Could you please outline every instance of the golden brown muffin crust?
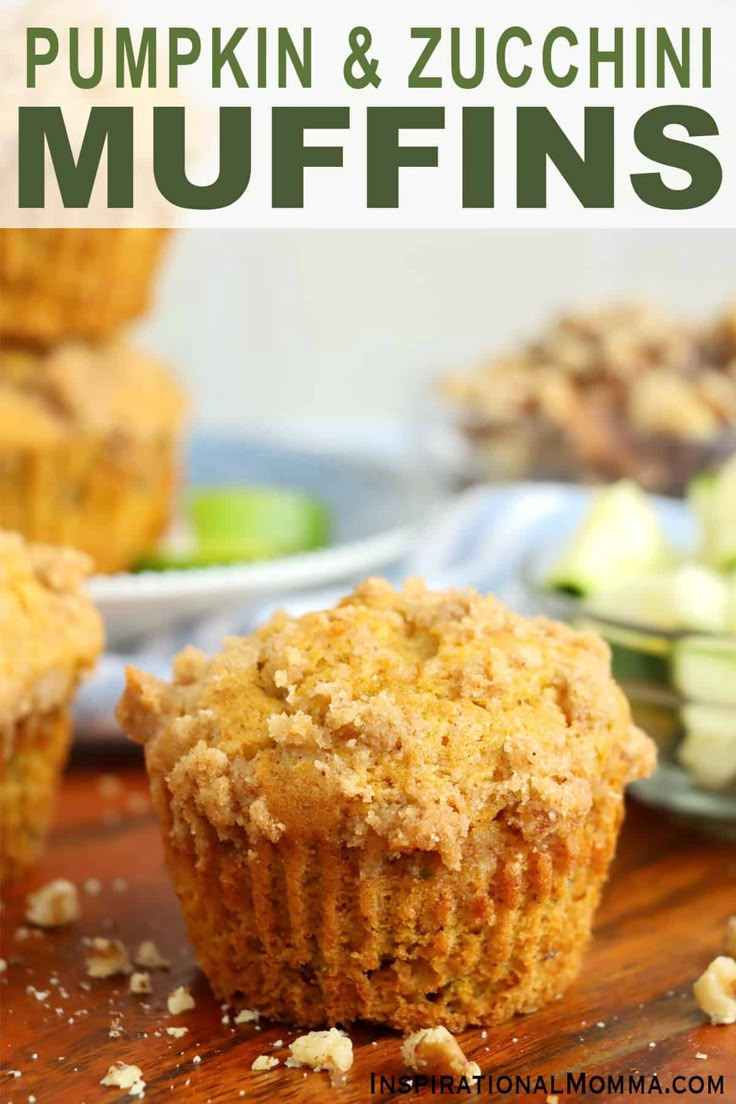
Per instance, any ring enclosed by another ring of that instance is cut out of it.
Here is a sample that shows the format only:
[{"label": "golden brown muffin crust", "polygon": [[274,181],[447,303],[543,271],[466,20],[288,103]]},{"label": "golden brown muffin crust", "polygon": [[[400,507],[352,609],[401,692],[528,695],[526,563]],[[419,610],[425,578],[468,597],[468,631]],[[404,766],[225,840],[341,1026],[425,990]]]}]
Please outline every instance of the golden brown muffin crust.
[{"label": "golden brown muffin crust", "polygon": [[100,617],[81,587],[92,566],[86,557],[73,551],[26,544],[17,535],[0,531],[0,728],[4,735],[18,722],[33,712],[47,713],[65,703],[81,675],[93,665],[102,646],[102,627]]},{"label": "golden brown muffin crust", "polygon": [[494,598],[466,590],[431,593],[416,579],[397,592],[384,580],[371,579],[333,609],[294,619],[280,613],[251,637],[228,641],[224,652],[210,660],[191,648],[178,658],[172,686],[131,669],[118,715],[125,729],[147,744],[149,769],[166,771],[173,802],[192,802],[224,840],[246,830],[250,839],[344,842],[356,847],[375,834],[394,852],[437,851],[447,866],[458,868],[469,831],[499,818],[529,838],[575,827],[588,815],[603,777],[615,774],[625,781],[646,774],[654,763],[651,743],[631,725],[628,704],[611,677],[609,650],[599,638],[544,619],[519,618]]},{"label": "golden brown muffin crust", "polygon": [[181,421],[185,406],[182,392],[159,361],[140,352],[124,341],[119,340],[96,346],[70,342],[43,353],[10,347],[0,350],[0,447],[11,445],[37,445],[82,433],[102,438],[116,435],[136,440],[172,430]]}]

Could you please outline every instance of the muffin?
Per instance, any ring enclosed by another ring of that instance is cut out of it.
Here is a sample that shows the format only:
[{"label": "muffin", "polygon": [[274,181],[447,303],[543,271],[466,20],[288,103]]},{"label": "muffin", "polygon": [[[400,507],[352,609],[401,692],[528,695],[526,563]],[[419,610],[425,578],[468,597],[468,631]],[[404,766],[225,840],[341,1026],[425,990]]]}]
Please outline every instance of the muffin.
[{"label": "muffin", "polygon": [[708,329],[682,323],[657,310],[637,304],[624,304],[562,317],[530,343],[507,356],[492,358],[466,372],[454,373],[439,381],[440,408],[435,412],[434,440],[429,446],[453,466],[464,480],[543,479],[604,482],[630,477],[650,491],[682,495],[691,476],[716,467],[736,449],[736,367],[733,316]]},{"label": "muffin", "polygon": [[81,588],[90,566],[86,557],[72,551],[25,544],[18,535],[0,531],[0,729],[2,744],[0,775],[0,879],[3,883],[19,876],[38,858],[51,818],[57,782],[66,757],[71,731],[69,704],[81,676],[93,666],[103,643],[100,617]]},{"label": "muffin", "polygon": [[166,528],[177,475],[178,441],[184,409],[182,393],[161,363],[118,340],[97,347],[72,343],[39,354],[12,348],[0,349],[0,527],[21,532],[30,539],[72,546],[90,554],[98,571],[113,572],[131,567]]},{"label": "muffin", "polygon": [[30,229],[0,228],[0,339],[46,345],[72,339],[102,340],[142,314],[148,306],[152,281],[160,261],[167,234],[167,230],[130,228],[106,229]]},{"label": "muffin", "polygon": [[373,578],[332,609],[295,618],[280,613],[251,637],[231,639],[213,660],[191,648],[178,655],[171,685],[131,668],[118,712],[121,724],[144,748],[169,866],[197,956],[218,999],[238,997],[267,1017],[313,1027],[364,1019],[407,1031],[430,1023],[458,1030],[472,1023],[492,1024],[535,1009],[562,993],[578,972],[621,821],[624,785],[654,769],[653,744],[631,724],[628,703],[610,676],[610,655],[602,640],[548,620],[519,618],[492,597],[466,590],[431,593],[416,579],[398,591]]}]

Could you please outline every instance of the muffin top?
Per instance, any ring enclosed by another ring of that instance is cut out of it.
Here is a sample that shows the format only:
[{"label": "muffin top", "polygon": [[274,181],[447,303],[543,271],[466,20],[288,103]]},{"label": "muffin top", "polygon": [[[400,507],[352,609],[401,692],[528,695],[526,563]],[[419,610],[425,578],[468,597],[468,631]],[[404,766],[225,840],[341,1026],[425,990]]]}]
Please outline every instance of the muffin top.
[{"label": "muffin top", "polygon": [[615,788],[652,770],[652,743],[631,725],[628,703],[611,677],[608,647],[598,638],[545,619],[524,619],[493,598],[468,590],[428,591],[420,580],[411,580],[399,592],[381,579],[371,579],[330,610],[293,618],[279,613],[251,637],[227,640],[224,651],[210,660],[192,648],[178,656],[172,685],[131,669],[117,716],[132,737],[145,744],[151,774],[165,776],[172,800],[192,807],[226,839],[245,829],[252,838],[341,841],[358,846],[373,832],[393,851],[437,851],[448,866],[457,866],[468,833],[497,818],[529,838],[579,823],[589,812],[597,787]]},{"label": "muffin top", "polygon": [[18,535],[0,531],[0,729],[4,735],[16,723],[34,711],[46,712],[64,703],[85,671],[92,667],[101,649],[103,636],[100,617],[81,587],[92,566],[86,556],[71,550],[26,544]]},{"label": "muffin top", "polygon": [[601,428],[623,424],[639,434],[658,434],[705,441],[736,424],[736,363],[733,314],[711,327],[688,326],[644,304],[615,304],[609,307],[562,317],[531,342],[509,356],[493,358],[468,371],[450,375],[439,382],[440,394],[470,421],[504,422],[522,417],[540,417],[568,431],[587,448],[600,436]]},{"label": "muffin top", "polygon": [[118,340],[96,346],[69,342],[43,353],[10,347],[0,350],[0,446],[34,446],[57,442],[81,433],[106,438],[139,439],[170,431],[181,421],[185,406],[182,392],[159,361],[140,352],[125,342]]}]

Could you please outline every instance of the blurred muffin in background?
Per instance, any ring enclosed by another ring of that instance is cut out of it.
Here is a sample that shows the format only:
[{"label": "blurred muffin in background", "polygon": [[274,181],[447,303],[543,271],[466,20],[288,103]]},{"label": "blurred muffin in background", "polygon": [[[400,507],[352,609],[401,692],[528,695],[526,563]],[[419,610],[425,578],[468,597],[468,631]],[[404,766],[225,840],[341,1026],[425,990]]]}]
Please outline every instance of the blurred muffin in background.
[{"label": "blurred muffin in background", "polygon": [[52,814],[56,785],[66,757],[71,731],[69,706],[80,678],[93,666],[102,647],[101,619],[81,587],[92,565],[86,557],[72,551],[25,544],[18,535],[0,532],[0,736],[3,745],[0,772],[0,881],[5,882],[18,877],[39,857]]},{"label": "blurred muffin in background", "polygon": [[681,495],[691,476],[720,464],[736,447],[736,314],[707,329],[687,326],[652,308],[639,305],[618,305],[561,318],[536,340],[513,354],[488,361],[469,371],[450,375],[438,383],[443,411],[435,430],[440,447],[434,450],[462,480],[547,479],[593,482],[632,478],[651,491]]},{"label": "blurred muffin in background", "polygon": [[45,345],[71,339],[102,340],[143,313],[149,304],[153,280],[159,266],[168,232],[164,229],[119,228],[113,229],[28,229],[0,228],[0,340]]},{"label": "blurred muffin in background", "polygon": [[71,343],[41,353],[9,347],[0,349],[0,527],[17,531],[34,540],[68,545],[90,554],[98,571],[109,572],[128,569],[155,542],[167,525],[177,479],[179,439],[186,405],[180,388],[160,362],[120,340],[96,346]]}]

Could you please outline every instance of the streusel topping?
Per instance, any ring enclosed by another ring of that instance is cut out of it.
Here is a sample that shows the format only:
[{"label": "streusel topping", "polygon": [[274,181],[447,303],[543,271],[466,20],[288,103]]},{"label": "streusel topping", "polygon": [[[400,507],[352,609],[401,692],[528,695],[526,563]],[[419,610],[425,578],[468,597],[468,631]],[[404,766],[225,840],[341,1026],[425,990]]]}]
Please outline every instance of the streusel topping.
[{"label": "streusel topping", "polygon": [[27,544],[17,535],[0,531],[0,728],[4,731],[35,710],[46,712],[63,704],[81,675],[93,665],[102,646],[102,626],[98,613],[81,587],[92,566],[87,557],[74,551]]},{"label": "streusel topping", "polygon": [[371,579],[332,609],[295,618],[280,613],[251,637],[229,640],[223,652],[210,660],[192,648],[179,655],[171,686],[133,669],[118,712],[124,728],[147,745],[147,756],[166,773],[172,800],[196,809],[224,839],[245,830],[254,838],[344,841],[358,846],[373,832],[395,850],[438,851],[449,866],[459,865],[460,850],[471,829],[499,817],[530,837],[580,822],[589,812],[600,778],[616,772],[624,782],[649,772],[653,765],[652,744],[631,725],[629,706],[611,677],[609,650],[599,638],[544,619],[527,619],[514,614],[494,598],[467,589],[432,593],[415,579],[398,592],[382,579]]},{"label": "streusel topping", "polygon": [[138,439],[171,427],[181,419],[185,408],[182,393],[162,364],[120,340],[96,346],[70,342],[46,352],[35,352],[9,347],[0,351],[0,444],[36,444],[68,434],[82,432],[104,437],[113,434]]}]

